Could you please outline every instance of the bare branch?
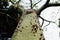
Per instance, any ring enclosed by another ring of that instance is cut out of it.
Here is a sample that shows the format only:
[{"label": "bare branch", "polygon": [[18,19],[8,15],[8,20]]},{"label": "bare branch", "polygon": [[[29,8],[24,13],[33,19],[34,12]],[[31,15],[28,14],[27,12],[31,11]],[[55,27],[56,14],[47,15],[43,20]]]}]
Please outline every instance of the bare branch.
[{"label": "bare branch", "polygon": [[50,21],[49,24],[45,25],[43,28],[44,30],[46,26],[50,25]]},{"label": "bare branch", "polygon": [[41,0],[39,1],[33,5],[33,7],[37,5]]},{"label": "bare branch", "polygon": [[15,3],[13,2],[10,0],[9,0],[13,5]]},{"label": "bare branch", "polygon": [[49,24],[48,24],[43,27],[45,27],[49,25],[50,25],[50,21]]},{"label": "bare branch", "polygon": [[37,15],[40,15],[42,11],[48,7],[55,6],[60,6],[60,3],[50,3],[49,4],[50,0],[47,0],[45,4],[40,8],[39,7]]},{"label": "bare branch", "polygon": [[32,4],[32,0],[30,0],[31,7],[30,5],[31,9],[33,9]]},{"label": "bare branch", "polygon": [[39,15],[41,14],[41,10],[42,12],[46,7],[47,9],[47,7],[49,4],[50,0],[47,0],[45,4],[40,8],[39,7],[38,11],[37,15]]},{"label": "bare branch", "polygon": [[[42,23],[41,28],[43,26],[44,22],[44,21],[49,22],[49,24],[45,25],[47,26],[51,23],[55,23],[56,24],[55,22],[51,21],[49,21],[40,16],[39,17],[43,20]],[[44,27],[45,27],[45,26],[44,26]]]},{"label": "bare branch", "polygon": [[44,22],[44,20],[42,20],[41,28],[43,26]]},{"label": "bare branch", "polygon": [[49,21],[40,16],[39,16],[41,19],[47,22],[51,22],[54,23],[56,22],[50,21]]}]

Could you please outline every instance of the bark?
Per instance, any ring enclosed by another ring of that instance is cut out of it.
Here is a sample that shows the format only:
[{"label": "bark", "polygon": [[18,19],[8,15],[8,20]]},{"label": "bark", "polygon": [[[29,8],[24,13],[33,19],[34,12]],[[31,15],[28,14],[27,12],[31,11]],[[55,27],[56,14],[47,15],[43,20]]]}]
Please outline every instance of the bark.
[{"label": "bark", "polygon": [[45,39],[43,35],[43,30],[41,29],[39,21],[37,15],[35,11],[31,9],[27,10],[26,13],[25,11],[21,17],[16,29],[15,30],[12,37],[12,40],[45,40]]}]

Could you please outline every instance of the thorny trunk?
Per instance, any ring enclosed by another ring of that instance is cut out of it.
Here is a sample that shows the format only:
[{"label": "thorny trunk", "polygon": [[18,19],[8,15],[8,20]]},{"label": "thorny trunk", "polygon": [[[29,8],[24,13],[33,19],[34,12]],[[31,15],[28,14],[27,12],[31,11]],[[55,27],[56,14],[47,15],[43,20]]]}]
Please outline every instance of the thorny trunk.
[{"label": "thorny trunk", "polygon": [[43,31],[40,26],[37,15],[35,11],[30,9],[31,10],[26,11],[25,15],[24,12],[20,20],[14,33],[12,37],[12,40],[45,40],[43,35]]}]

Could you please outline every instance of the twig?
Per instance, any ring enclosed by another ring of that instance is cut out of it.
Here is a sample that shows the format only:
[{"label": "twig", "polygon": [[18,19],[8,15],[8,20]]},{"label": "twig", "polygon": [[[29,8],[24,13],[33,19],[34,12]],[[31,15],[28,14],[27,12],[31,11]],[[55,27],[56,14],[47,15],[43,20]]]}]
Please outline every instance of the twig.
[{"label": "twig", "polygon": [[48,24],[44,26],[44,28],[49,25],[50,25],[50,21]]},{"label": "twig", "polygon": [[13,5],[15,3],[13,2],[10,0],[9,0]]},{"label": "twig", "polygon": [[42,20],[41,28],[43,26],[44,22],[44,20]]},{"label": "twig", "polygon": [[33,5],[33,7],[37,5],[41,0],[39,1]]},{"label": "twig", "polygon": [[[47,26],[51,23],[56,23],[52,21],[49,21],[40,16],[39,16],[43,21],[41,27],[43,26],[44,22],[45,21],[50,23],[46,25]],[[45,27],[46,26],[44,26],[44,27]]]},{"label": "twig", "polygon": [[44,30],[46,26],[50,25],[50,21],[48,24],[43,27]]},{"label": "twig", "polygon": [[40,16],[39,16],[41,19],[47,22],[51,22],[54,23],[56,22],[50,21],[49,21]]}]

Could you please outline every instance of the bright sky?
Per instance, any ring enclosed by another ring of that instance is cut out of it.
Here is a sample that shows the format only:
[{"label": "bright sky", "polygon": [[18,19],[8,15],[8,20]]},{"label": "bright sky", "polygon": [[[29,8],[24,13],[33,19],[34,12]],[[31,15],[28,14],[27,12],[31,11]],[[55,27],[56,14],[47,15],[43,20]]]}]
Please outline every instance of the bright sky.
[{"label": "bright sky", "polygon": [[[52,23],[48,26],[45,27],[46,28],[44,28],[45,24],[46,26],[48,23],[49,22],[45,22],[43,27],[42,27],[43,28],[45,29],[42,29],[45,31],[43,31],[44,33],[45,39],[48,40],[60,40],[60,39],[59,35],[60,37],[59,31],[60,33],[60,28],[56,25],[58,25],[58,20],[60,17],[60,6],[56,6],[58,7],[49,7],[42,11],[41,14],[42,17],[48,20],[56,22],[56,24]],[[54,0],[50,0],[50,3],[54,2],[52,3],[55,3],[57,1],[59,0],[54,1],[56,0],[52,1]],[[39,19],[40,23],[42,22],[41,19]],[[39,5],[38,4],[38,6],[39,6]],[[46,32],[46,30],[47,30],[47,31]]]},{"label": "bright sky", "polygon": [[[60,7],[50,7],[46,9],[41,12],[41,16],[46,19],[52,21],[56,22],[56,24],[52,23],[48,26],[44,27],[46,28],[42,27],[45,29],[43,29],[44,31],[44,35],[46,39],[47,40],[60,40],[59,34],[60,30],[60,28],[56,25],[58,25],[58,20],[60,17]],[[45,21],[44,26],[48,24],[48,22],[46,22]],[[42,21],[40,20],[39,18],[40,22]],[[45,31],[46,30],[48,31]]]},{"label": "bright sky", "polygon": [[[56,24],[52,23],[48,26],[45,27],[45,29],[44,26],[48,24],[48,22],[45,22],[44,25],[42,28],[44,28],[43,30],[44,34],[46,40],[60,40],[60,39],[59,35],[60,37],[59,31],[60,33],[60,28],[56,25],[58,25],[58,20],[60,17],[60,6],[55,6],[57,7],[49,7],[42,11],[41,14],[42,17],[48,20],[56,22]],[[22,0],[22,3],[21,4],[26,8],[24,9],[31,8],[26,6],[31,6],[29,4],[29,0]],[[46,1],[47,0],[43,0],[36,6],[38,6],[42,7],[42,6]],[[60,1],[56,0],[50,0],[50,3],[55,3],[56,2],[60,3]],[[42,22],[40,18],[39,19],[40,25],[41,23]],[[38,2],[35,0],[35,1],[33,0],[34,2]],[[38,8],[40,7],[36,7]],[[10,2],[10,4],[11,4],[11,3]],[[46,32],[46,30],[47,30],[47,31]]]}]

